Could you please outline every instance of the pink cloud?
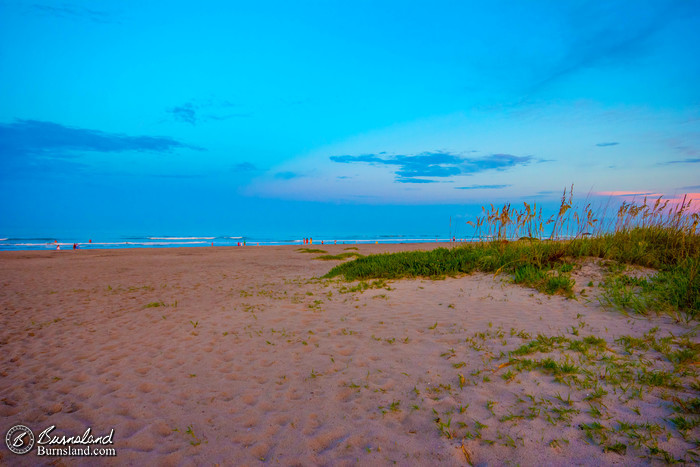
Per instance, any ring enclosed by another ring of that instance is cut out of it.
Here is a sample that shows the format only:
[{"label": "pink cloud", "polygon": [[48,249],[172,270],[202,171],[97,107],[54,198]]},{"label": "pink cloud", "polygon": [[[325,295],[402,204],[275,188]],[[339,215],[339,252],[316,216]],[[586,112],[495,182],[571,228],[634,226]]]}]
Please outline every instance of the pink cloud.
[{"label": "pink cloud", "polygon": [[686,205],[690,201],[694,202],[691,206],[697,207],[698,202],[700,202],[700,193],[688,193],[683,195],[682,195],[671,198],[668,198],[670,203],[678,204],[685,201]]},{"label": "pink cloud", "polygon": [[656,193],[648,191],[602,191],[595,194],[602,196],[642,196],[653,197],[664,196],[660,193]]}]

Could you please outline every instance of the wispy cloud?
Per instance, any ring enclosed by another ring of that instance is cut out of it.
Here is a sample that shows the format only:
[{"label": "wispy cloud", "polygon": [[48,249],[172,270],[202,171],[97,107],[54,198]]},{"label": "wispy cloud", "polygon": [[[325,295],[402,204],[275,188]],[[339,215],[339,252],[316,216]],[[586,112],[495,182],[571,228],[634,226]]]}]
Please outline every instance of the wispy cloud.
[{"label": "wispy cloud", "polygon": [[600,143],[597,143],[596,146],[601,147],[606,147],[615,146],[621,144],[618,142],[604,142]]},{"label": "wispy cloud", "polygon": [[282,171],[284,172],[279,172],[274,175],[274,178],[277,179],[284,180],[288,180],[300,177],[301,175],[298,174],[294,172],[288,171]]},{"label": "wispy cloud", "polygon": [[203,178],[203,174],[176,174],[178,173],[171,174],[155,173],[151,173],[146,175],[150,178],[154,178],[177,179],[198,179]]},{"label": "wispy cloud", "polygon": [[75,5],[63,4],[59,6],[55,6],[39,4],[32,4],[31,7],[37,13],[49,16],[74,19],[85,19],[93,22],[102,23],[107,23],[116,22],[114,16],[109,13]]},{"label": "wispy cloud", "polygon": [[396,181],[403,183],[429,183],[435,180],[416,179],[416,177],[444,178],[459,175],[469,175],[489,170],[503,170],[520,165],[525,165],[533,160],[533,156],[516,156],[508,154],[495,154],[484,157],[465,157],[445,152],[426,152],[415,155],[401,155],[389,156],[381,154],[368,154],[356,156],[349,155],[331,156],[330,160],[340,163],[366,163],[376,166],[395,166]]},{"label": "wispy cloud", "polygon": [[651,47],[651,38],[673,20],[688,14],[693,9],[692,2],[676,1],[668,1],[654,4],[647,4],[645,8],[630,12],[626,6],[612,2],[583,2],[570,12],[570,19],[567,29],[572,37],[563,39],[567,49],[564,55],[548,67],[543,67],[544,75],[530,88],[529,95],[548,85],[584,69],[613,65],[636,59]]},{"label": "wispy cloud", "polygon": [[700,158],[687,158],[683,160],[678,160],[663,162],[659,163],[658,165],[682,164],[685,164],[700,163]]},{"label": "wispy cloud", "polygon": [[685,186],[679,188],[682,190],[700,190],[700,185],[693,185],[689,186]]},{"label": "wispy cloud", "polygon": [[183,105],[174,107],[167,111],[173,115],[174,120],[195,125],[197,121],[196,109],[192,103],[186,103]]},{"label": "wispy cloud", "polygon": [[513,185],[507,184],[502,184],[500,185],[475,185],[459,187],[455,187],[455,189],[469,190],[480,189],[501,189],[512,186]]},{"label": "wispy cloud", "polygon": [[409,177],[402,177],[404,178],[398,178],[396,181],[400,183],[425,184],[428,183],[437,183],[437,181],[428,179],[424,179]]},{"label": "wispy cloud", "polygon": [[244,118],[252,116],[252,113],[238,112],[233,112],[226,110],[237,106],[229,101],[221,101],[213,99],[209,99],[202,101],[194,99],[181,105],[179,105],[166,110],[172,116],[173,120],[183,123],[187,123],[194,126],[200,122],[213,121],[222,121],[234,118]]},{"label": "wispy cloud", "polygon": [[240,172],[245,172],[258,171],[259,169],[253,164],[249,162],[244,162],[234,165],[232,168],[233,171]]},{"label": "wispy cloud", "polygon": [[698,147],[691,145],[677,145],[673,147],[676,150],[680,153],[686,156],[695,156],[700,155],[700,150]]}]

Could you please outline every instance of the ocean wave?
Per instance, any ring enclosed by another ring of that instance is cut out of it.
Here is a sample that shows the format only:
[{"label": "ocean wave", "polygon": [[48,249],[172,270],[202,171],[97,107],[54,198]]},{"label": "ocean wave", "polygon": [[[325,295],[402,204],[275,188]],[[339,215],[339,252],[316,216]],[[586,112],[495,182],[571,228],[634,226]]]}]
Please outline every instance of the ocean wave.
[{"label": "ocean wave", "polygon": [[217,237],[146,237],[150,240],[212,240],[216,238]]},{"label": "ocean wave", "polygon": [[60,243],[49,242],[51,243],[6,243],[2,245],[5,246],[19,246],[42,247],[54,247],[57,245],[65,246],[68,245],[72,245],[72,243],[64,243],[58,242]]},{"label": "ocean wave", "polygon": [[94,242],[87,244],[84,243],[79,245],[130,245],[137,246],[141,245],[146,246],[153,246],[160,245],[164,246],[173,245],[204,244],[206,244],[209,242],[199,241],[190,241],[168,242],[146,242],[140,241],[142,242]]},{"label": "ocean wave", "polygon": [[[377,242],[384,243],[397,243],[397,241],[385,238],[366,238],[362,239],[322,239],[314,240],[314,244],[318,243],[319,245],[321,241],[328,242],[367,243],[373,243]],[[415,242],[425,243],[434,242],[447,242],[451,240],[449,238],[431,237],[426,237],[422,238],[400,238],[400,243]]]}]

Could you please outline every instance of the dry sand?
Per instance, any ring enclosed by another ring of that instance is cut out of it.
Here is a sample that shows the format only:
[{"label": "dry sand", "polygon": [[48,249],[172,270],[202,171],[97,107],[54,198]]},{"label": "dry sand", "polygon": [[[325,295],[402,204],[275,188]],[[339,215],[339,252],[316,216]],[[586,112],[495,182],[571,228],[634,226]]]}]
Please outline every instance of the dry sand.
[{"label": "dry sand", "polygon": [[[664,428],[657,446],[682,459],[693,446],[673,429],[669,388],[647,388],[641,399],[621,390],[603,397],[604,407],[586,400],[590,392],[556,382],[554,376],[537,370],[518,373],[505,381],[507,354],[540,334],[578,339],[591,335],[605,338],[610,355],[627,355],[614,341],[622,335],[642,336],[655,326],[660,336],[687,334],[691,327],[666,317],[634,318],[601,309],[590,287],[587,295],[571,301],[507,283],[507,278],[481,274],[441,280],[418,279],[390,281],[387,287],[351,291],[358,284],[318,279],[338,261],[321,261],[292,247],[132,249],[0,253],[0,428],[3,436],[12,425],[23,423],[37,432],[55,424],[57,434],[82,434],[89,426],[96,435],[113,431],[117,458],[100,458],[99,462],[131,465],[162,464],[286,465],[337,464],[463,465],[467,463],[496,465],[635,464],[661,462],[662,455],[648,457],[649,449],[627,442],[626,455],[603,451],[604,442],[588,436],[578,425],[594,421],[588,413],[591,405],[604,409],[599,422],[612,429],[618,420],[646,420]],[[37,458],[35,451],[21,457],[11,453],[2,443],[0,463],[29,465],[38,463],[95,464],[95,459],[60,457]],[[437,245],[358,245],[362,254],[413,249],[431,249]],[[599,269],[589,261],[576,274],[578,287],[601,278]],[[644,354],[647,367],[673,369],[672,365],[653,352]],[[350,245],[315,246],[336,254]],[[672,393],[681,399],[694,396],[687,388]],[[565,352],[556,350],[552,355],[561,361]]]}]

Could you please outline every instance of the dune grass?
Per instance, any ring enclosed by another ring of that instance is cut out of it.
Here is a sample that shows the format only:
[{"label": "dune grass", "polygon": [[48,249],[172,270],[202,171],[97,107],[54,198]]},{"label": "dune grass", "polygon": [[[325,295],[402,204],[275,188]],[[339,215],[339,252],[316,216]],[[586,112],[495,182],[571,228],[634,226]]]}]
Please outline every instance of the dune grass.
[{"label": "dune grass", "polygon": [[[604,215],[596,216],[589,203],[579,211],[573,208],[572,195],[565,192],[557,215],[544,220],[541,209],[525,203],[521,212],[506,205],[501,209],[484,209],[484,216],[470,223],[479,235],[479,241],[451,248],[366,256],[334,267],[324,277],[344,276],[345,280],[394,279],[406,277],[440,277],[481,272],[510,274],[515,282],[549,294],[558,293],[571,297],[574,283],[569,274],[578,258],[600,258],[618,265],[602,286],[604,304],[637,313],[652,311],[682,314],[688,319],[700,319],[700,251],[699,214],[691,210],[690,201],[673,204],[660,198],[653,203],[632,204],[624,203],[606,223]],[[659,271],[648,279],[632,279],[623,275],[624,265],[638,265]],[[546,228],[551,232],[547,238],[543,235]]]}]

